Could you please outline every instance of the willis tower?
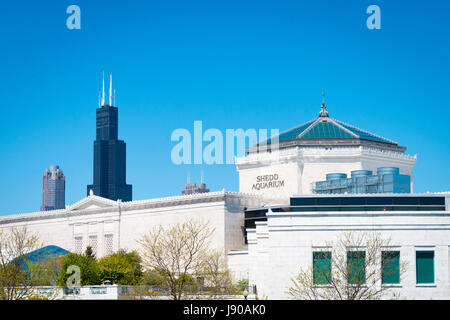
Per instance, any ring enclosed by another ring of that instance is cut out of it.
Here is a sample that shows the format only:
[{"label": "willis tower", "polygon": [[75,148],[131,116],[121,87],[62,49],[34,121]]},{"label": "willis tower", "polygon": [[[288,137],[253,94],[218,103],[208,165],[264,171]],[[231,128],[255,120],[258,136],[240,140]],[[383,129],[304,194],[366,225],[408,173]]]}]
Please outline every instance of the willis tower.
[{"label": "willis tower", "polygon": [[118,108],[112,105],[112,77],[110,74],[109,104],[105,104],[105,100],[104,77],[103,80],[103,86],[101,102],[99,96],[99,108],[96,109],[96,139],[94,142],[94,165],[93,184],[86,187],[88,196],[91,189],[95,195],[113,200],[132,201],[132,185],[126,183],[126,143],[122,140],[118,140]]}]

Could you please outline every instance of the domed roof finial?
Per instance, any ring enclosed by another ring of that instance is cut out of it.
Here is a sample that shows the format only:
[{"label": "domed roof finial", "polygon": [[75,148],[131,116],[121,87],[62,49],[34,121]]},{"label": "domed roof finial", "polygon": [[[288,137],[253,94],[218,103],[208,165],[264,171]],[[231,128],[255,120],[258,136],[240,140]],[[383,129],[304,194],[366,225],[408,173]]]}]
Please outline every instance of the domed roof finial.
[{"label": "domed roof finial", "polygon": [[322,108],[322,109],[319,114],[319,117],[328,117],[328,112],[326,111],[325,98],[325,93],[324,88],[322,93],[323,97],[323,100],[321,108]]}]

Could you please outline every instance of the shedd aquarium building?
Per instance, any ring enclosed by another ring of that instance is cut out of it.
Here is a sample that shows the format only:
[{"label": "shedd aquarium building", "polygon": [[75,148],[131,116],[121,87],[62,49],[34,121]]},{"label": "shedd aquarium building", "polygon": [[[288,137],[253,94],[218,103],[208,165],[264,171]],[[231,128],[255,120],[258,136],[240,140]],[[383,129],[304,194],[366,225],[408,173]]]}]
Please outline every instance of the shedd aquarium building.
[{"label": "shedd aquarium building", "polygon": [[[331,262],[331,255],[318,255],[316,251],[331,247],[346,232],[378,233],[382,238],[391,239],[390,245],[379,249],[393,257],[393,276],[380,282],[377,286],[390,285],[383,298],[390,298],[394,293],[408,299],[450,299],[450,193],[414,194],[413,169],[418,157],[405,154],[407,148],[394,141],[363,130],[330,117],[323,101],[318,117],[249,148],[246,155],[235,160],[239,178],[239,191],[231,192],[227,190],[177,195],[170,197],[132,201],[110,200],[90,192],[87,197],[64,209],[6,216],[0,218],[0,229],[25,225],[38,234],[45,245],[57,246],[71,252],[81,252],[90,244],[98,258],[121,249],[140,250],[136,239],[157,225],[169,226],[175,223],[198,218],[207,219],[215,230],[212,246],[222,250],[227,257],[228,265],[235,280],[248,279],[250,298],[286,299],[288,289],[299,272]],[[271,151],[270,146],[275,137],[279,148]],[[406,271],[400,275],[399,264],[407,264]],[[367,248],[361,246],[356,249],[364,253]]]}]

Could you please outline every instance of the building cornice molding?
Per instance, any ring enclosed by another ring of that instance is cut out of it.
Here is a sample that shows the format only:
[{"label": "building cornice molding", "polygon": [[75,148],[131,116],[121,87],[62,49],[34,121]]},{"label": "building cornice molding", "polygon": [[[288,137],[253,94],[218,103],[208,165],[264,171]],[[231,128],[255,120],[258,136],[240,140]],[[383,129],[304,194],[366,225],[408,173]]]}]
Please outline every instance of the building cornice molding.
[{"label": "building cornice molding", "polygon": [[[445,216],[450,217],[450,211],[383,211],[373,213],[373,211],[320,211],[320,214],[316,211],[290,212],[266,212],[267,217],[276,218],[274,217],[280,218],[303,217],[314,218],[337,217],[347,218],[351,217],[366,218],[391,217],[405,217],[409,216],[420,217],[418,216],[427,217],[434,217],[432,216],[444,217]],[[450,226],[450,221],[448,225]]]},{"label": "building cornice molding", "polygon": [[417,155],[411,156],[398,152],[387,150],[383,150],[366,146],[344,147],[324,148],[326,147],[316,148],[302,148],[297,146],[297,147],[269,152],[253,153],[243,157],[235,158],[235,162],[238,170],[241,169],[270,164],[279,164],[288,163],[292,161],[307,163],[308,162],[303,161],[309,157],[313,157],[316,159],[326,159],[330,160],[335,159],[354,159],[354,157],[359,157],[367,159],[373,158],[386,160],[387,159],[396,160],[407,164],[414,165],[417,160]]},{"label": "building cornice molding", "polygon": [[[262,200],[267,198],[263,196],[255,194],[228,191],[224,189],[221,191],[197,194],[184,195],[132,201],[127,202],[115,201],[92,195],[89,196],[64,209],[48,211],[43,211],[28,213],[22,213],[0,217],[0,225],[16,222],[22,222],[46,219],[51,219],[64,218],[69,219],[87,215],[119,212],[119,206],[122,211],[126,211],[147,209],[161,207],[166,207],[199,203],[206,203],[222,201],[226,202],[230,200],[246,201],[249,200]],[[101,207],[78,209],[91,202],[107,204],[107,207]]]}]

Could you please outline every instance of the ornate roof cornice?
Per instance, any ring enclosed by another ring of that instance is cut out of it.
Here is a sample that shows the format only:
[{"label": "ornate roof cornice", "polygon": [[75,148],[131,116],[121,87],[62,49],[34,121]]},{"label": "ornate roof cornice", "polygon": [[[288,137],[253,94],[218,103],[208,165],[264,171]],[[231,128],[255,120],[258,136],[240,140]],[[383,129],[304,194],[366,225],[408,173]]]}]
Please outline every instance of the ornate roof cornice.
[{"label": "ornate roof cornice", "polygon": [[64,209],[26,213],[22,213],[0,217],[0,225],[15,222],[36,220],[43,219],[66,218],[74,217],[84,215],[96,214],[114,212],[118,212],[120,206],[121,211],[138,210],[147,208],[166,207],[197,203],[205,203],[217,201],[225,201],[228,199],[252,199],[256,200],[264,198],[260,195],[229,191],[223,189],[222,191],[176,196],[124,202],[119,200],[115,201],[97,196],[91,195]]}]

